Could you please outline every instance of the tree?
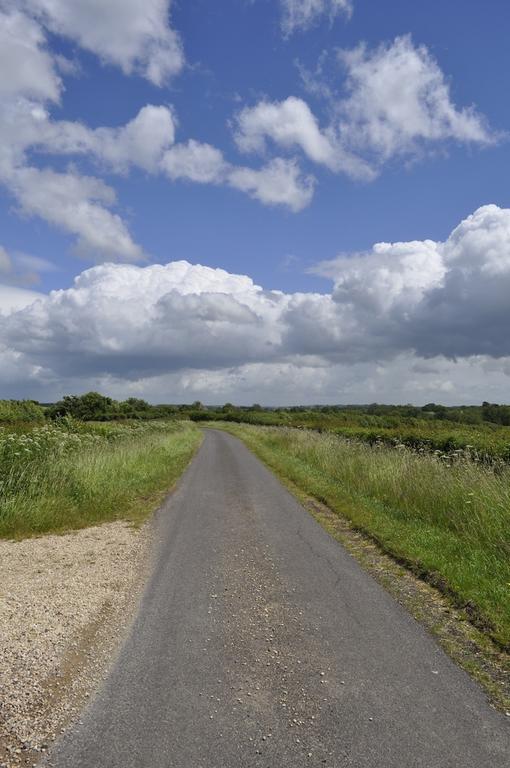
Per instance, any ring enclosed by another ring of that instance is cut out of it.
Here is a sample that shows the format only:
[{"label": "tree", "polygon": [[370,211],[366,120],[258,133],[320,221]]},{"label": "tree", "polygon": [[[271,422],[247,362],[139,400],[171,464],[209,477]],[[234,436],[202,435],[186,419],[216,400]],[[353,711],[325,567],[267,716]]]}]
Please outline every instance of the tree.
[{"label": "tree", "polygon": [[54,405],[50,410],[51,419],[68,415],[74,418],[85,421],[98,420],[103,420],[115,411],[118,404],[110,398],[102,395],[96,392],[89,392],[80,396],[66,396]]},{"label": "tree", "polygon": [[151,409],[150,405],[147,401],[137,398],[131,397],[120,403],[120,407],[124,410],[135,411],[147,411]]}]

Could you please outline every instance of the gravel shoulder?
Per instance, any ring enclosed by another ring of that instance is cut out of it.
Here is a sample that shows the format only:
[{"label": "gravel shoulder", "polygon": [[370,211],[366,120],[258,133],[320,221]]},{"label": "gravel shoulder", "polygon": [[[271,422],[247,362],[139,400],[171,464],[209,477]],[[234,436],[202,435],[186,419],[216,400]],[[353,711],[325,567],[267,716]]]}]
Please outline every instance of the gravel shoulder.
[{"label": "gravel shoulder", "polygon": [[51,535],[19,541],[0,541],[0,768],[34,764],[55,738],[77,718],[84,704],[100,683],[135,611],[150,564],[151,524],[136,529],[124,522],[116,522],[59,535]]}]

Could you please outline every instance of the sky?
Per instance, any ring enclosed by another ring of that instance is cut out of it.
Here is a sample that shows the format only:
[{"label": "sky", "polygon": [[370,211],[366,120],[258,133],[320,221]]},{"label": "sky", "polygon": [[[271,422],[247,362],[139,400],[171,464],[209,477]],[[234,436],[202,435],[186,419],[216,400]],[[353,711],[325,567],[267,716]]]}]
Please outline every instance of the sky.
[{"label": "sky", "polygon": [[43,0],[0,0],[0,396],[52,401],[66,394],[96,389],[117,398],[137,396],[153,401],[282,405],[316,403],[446,403],[509,402],[510,382],[510,98],[508,94],[510,6],[506,0],[411,3],[404,0]]}]

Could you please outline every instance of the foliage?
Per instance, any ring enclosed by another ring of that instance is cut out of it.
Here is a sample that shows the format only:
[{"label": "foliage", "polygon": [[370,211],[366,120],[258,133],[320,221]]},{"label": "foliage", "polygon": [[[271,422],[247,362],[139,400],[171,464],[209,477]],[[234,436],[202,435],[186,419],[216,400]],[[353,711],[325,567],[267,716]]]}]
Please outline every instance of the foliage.
[{"label": "foliage", "polygon": [[507,426],[510,426],[510,406],[504,405],[491,404],[487,402],[483,402],[482,409],[483,419],[486,421]]},{"label": "foliage", "polygon": [[0,424],[9,424],[17,422],[43,422],[45,417],[44,409],[37,403],[31,400],[0,400]]},{"label": "foliage", "polygon": [[132,419],[145,420],[164,418],[175,415],[177,410],[174,406],[162,405],[154,406],[139,398],[130,398],[120,402],[96,392],[89,392],[79,396],[74,395],[65,397],[48,408],[48,417],[55,419],[65,416],[69,416],[84,421],[107,421]]},{"label": "foliage", "polygon": [[80,419],[85,421],[100,420],[112,412],[113,400],[96,392],[90,392],[80,396],[66,396],[52,407],[48,410],[51,418],[70,416],[75,419]]}]

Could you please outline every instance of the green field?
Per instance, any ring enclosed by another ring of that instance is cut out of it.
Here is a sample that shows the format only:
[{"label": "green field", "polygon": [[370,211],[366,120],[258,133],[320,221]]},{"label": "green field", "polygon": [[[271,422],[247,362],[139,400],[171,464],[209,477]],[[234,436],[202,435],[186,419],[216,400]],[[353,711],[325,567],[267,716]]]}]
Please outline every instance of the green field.
[{"label": "green field", "polygon": [[5,427],[0,430],[0,537],[18,537],[82,527],[108,520],[127,519],[135,522],[140,521],[154,509],[182,472],[200,443],[202,433],[189,421],[167,421],[146,423],[130,422],[115,424],[84,424],[67,418],[52,424]]},{"label": "green field", "polygon": [[467,453],[473,461],[486,462],[510,461],[510,425],[483,420],[484,409],[477,407],[461,409],[448,409],[434,413],[416,408],[377,406],[376,408],[308,409],[304,408],[286,409],[248,409],[233,408],[209,409],[190,413],[194,420],[217,420],[258,425],[293,427],[333,433],[368,442],[369,444],[384,443],[389,446],[402,445],[424,452],[438,451],[447,455],[459,450]]},{"label": "green field", "polygon": [[302,429],[217,423],[239,437],[284,480],[289,480],[302,491],[320,500],[374,538],[385,550],[403,561],[421,575],[427,577],[463,607],[471,620],[481,627],[501,645],[510,648],[510,466],[494,468],[478,464],[461,456],[447,461],[434,454],[422,454],[402,446],[399,450],[380,444],[372,446],[362,441]]}]

